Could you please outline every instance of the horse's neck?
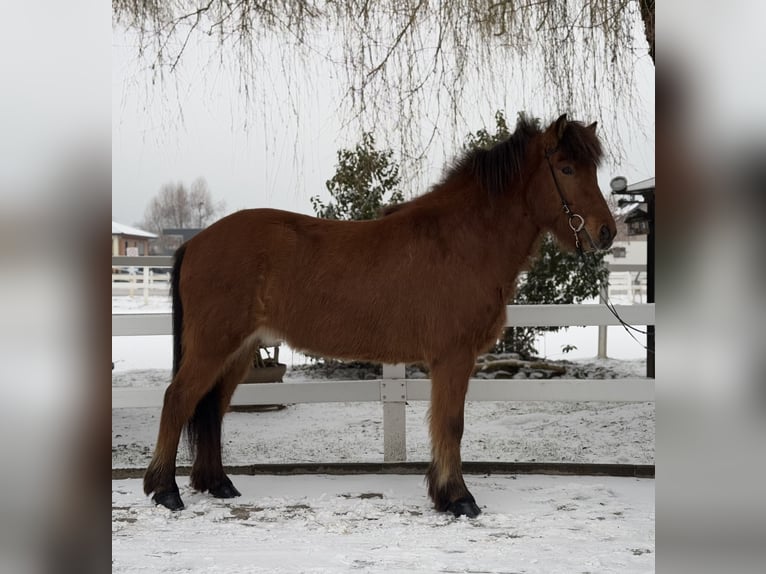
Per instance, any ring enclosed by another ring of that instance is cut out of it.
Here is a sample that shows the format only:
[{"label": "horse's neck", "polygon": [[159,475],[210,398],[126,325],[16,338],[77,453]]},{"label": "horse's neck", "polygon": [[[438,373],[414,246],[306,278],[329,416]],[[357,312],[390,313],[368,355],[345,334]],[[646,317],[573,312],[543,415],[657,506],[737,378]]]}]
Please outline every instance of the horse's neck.
[{"label": "horse's neck", "polygon": [[536,246],[541,233],[540,227],[533,221],[524,201],[524,195],[521,189],[508,198],[504,198],[493,207],[489,225],[491,257],[495,260],[501,283],[506,288],[512,288],[515,284],[520,271],[525,267]]},{"label": "horse's neck", "polygon": [[463,255],[468,260],[481,261],[482,272],[504,289],[512,289],[519,272],[527,262],[541,233],[540,229],[532,220],[526,205],[523,185],[504,196],[490,196],[484,191],[476,187],[476,180],[466,180],[434,189],[429,194],[413,201],[411,212],[418,210],[431,213],[438,212],[444,239],[452,243],[450,249]]}]

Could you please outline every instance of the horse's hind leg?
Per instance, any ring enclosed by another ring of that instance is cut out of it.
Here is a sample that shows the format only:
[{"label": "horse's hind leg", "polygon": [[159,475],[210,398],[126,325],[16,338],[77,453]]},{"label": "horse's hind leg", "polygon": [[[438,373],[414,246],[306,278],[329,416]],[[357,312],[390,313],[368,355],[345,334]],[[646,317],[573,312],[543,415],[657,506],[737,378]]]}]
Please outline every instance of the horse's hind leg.
[{"label": "horse's hind leg", "polygon": [[144,476],[144,490],[147,495],[154,492],[153,501],[172,510],[180,510],[183,506],[175,478],[177,450],[182,429],[194,412],[197,405],[215,384],[220,362],[209,360],[193,360],[187,355],[165,393],[157,443],[153,457]]},{"label": "horse's hind leg", "polygon": [[245,376],[253,356],[247,348],[248,353],[241,353],[237,359],[230,362],[229,368],[224,372],[214,388],[199,402],[187,426],[189,442],[196,452],[190,478],[192,486],[199,491],[207,491],[216,498],[232,498],[241,495],[224,471],[222,463],[221,442],[221,430],[223,418],[227,410],[234,391]]},{"label": "horse's hind leg", "polygon": [[475,357],[468,353],[463,354],[458,353],[448,358],[431,362],[432,382],[430,416],[430,428],[432,447],[432,459],[427,475],[428,491],[437,511],[451,511],[455,516],[465,515],[472,518],[481,512],[474,499],[465,484],[462,474],[460,448],[464,423],[464,403],[469,379],[474,367]]}]

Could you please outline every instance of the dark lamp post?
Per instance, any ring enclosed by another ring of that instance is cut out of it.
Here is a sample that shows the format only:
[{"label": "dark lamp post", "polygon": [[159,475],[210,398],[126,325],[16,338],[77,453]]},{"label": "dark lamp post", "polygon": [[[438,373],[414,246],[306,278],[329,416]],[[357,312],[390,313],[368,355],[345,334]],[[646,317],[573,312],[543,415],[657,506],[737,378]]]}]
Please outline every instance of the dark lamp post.
[{"label": "dark lamp post", "polygon": [[[647,303],[655,303],[654,280],[654,263],[655,241],[654,232],[655,210],[655,177],[629,186],[625,177],[617,176],[611,180],[610,185],[613,195],[628,197],[617,202],[621,206],[632,204],[646,204],[646,211],[639,208],[634,209],[625,219],[628,229],[628,235],[646,234],[647,238]],[[647,377],[654,378],[655,374],[655,326],[650,324],[647,328]]]}]

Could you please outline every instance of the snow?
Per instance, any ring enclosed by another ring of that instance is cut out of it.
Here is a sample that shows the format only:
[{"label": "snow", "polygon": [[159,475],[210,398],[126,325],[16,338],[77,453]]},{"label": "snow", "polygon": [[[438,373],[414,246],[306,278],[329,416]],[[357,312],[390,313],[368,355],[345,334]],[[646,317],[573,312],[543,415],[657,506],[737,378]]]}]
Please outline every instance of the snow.
[{"label": "snow", "polygon": [[602,572],[641,573],[654,571],[654,480],[628,478],[533,476],[467,476],[466,481],[484,510],[475,520],[434,512],[426,498],[421,478],[416,476],[236,476],[235,481],[243,496],[226,502],[190,492],[187,485],[181,486],[187,509],[176,513],[152,506],[142,493],[138,479],[112,481],[112,572],[129,573],[225,572],[230,574],[271,572],[329,574],[384,572],[404,573],[427,572],[538,573]]},{"label": "snow", "polygon": [[112,221],[111,231],[112,235],[125,235],[150,238],[157,238],[156,234],[140,229]]},{"label": "snow", "polygon": [[[501,461],[654,464],[654,404],[645,403],[467,402],[465,415],[466,423],[462,445],[463,459],[469,461]],[[255,412],[229,412],[224,419],[223,444],[225,464],[237,465],[281,463],[358,462],[382,462],[383,455],[382,405],[378,403],[324,403],[320,404],[296,404],[279,411]],[[150,459],[159,424],[160,408],[112,410],[112,467],[117,468],[145,468]],[[412,401],[406,406],[407,442],[407,459],[411,461],[428,461],[430,456],[427,421],[428,402]],[[149,370],[114,374],[115,386],[162,385],[170,381],[170,371]],[[179,449],[178,464],[190,464],[184,444]],[[311,433],[312,440],[306,440],[307,431]],[[291,382],[302,380],[286,377]]]},{"label": "snow", "polygon": [[[484,512],[474,521],[433,511],[422,477],[389,475],[343,476],[308,475],[304,476],[232,476],[243,497],[225,501],[191,491],[186,477],[178,477],[186,509],[176,514],[154,505],[142,492],[140,479],[112,480],[112,538],[113,572],[130,573],[231,572],[309,572],[313,573],[390,572],[652,572],[654,568],[654,480],[633,478],[523,475],[466,475],[466,481]],[[464,461],[546,461],[654,464],[654,403],[468,402],[462,450]],[[293,404],[282,410],[265,412],[230,412],[223,421],[224,465],[297,462],[379,462],[383,461],[382,404],[376,403]],[[170,382],[171,337],[113,337],[113,387],[164,386]],[[562,340],[579,348],[563,357],[589,372],[635,378],[645,375],[644,351],[626,335],[623,342],[609,330],[609,353],[617,358],[595,361],[596,328],[571,329],[545,341],[545,346],[558,352]],[[145,468],[151,456],[158,428],[160,408],[112,410],[112,468]],[[407,405],[407,460],[428,461],[427,402],[413,401]],[[113,297],[114,312],[168,312],[167,297],[150,296],[147,303],[140,297]],[[305,370],[289,369],[285,380],[308,381]],[[279,357],[290,365],[306,361],[282,350]],[[177,463],[190,463],[182,443]]]}]

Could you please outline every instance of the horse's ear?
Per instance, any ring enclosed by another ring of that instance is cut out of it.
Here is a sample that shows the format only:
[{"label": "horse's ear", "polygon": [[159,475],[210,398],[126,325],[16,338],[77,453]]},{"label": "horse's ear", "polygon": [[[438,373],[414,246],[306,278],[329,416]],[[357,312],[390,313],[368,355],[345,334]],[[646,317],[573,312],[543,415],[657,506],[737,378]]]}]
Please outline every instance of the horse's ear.
[{"label": "horse's ear", "polygon": [[567,118],[567,114],[565,113],[558,118],[555,123],[555,132],[558,140],[561,140],[563,136],[567,126],[568,122]]},{"label": "horse's ear", "polygon": [[594,133],[596,132],[597,124],[599,122],[595,121],[593,123],[586,127]]}]

